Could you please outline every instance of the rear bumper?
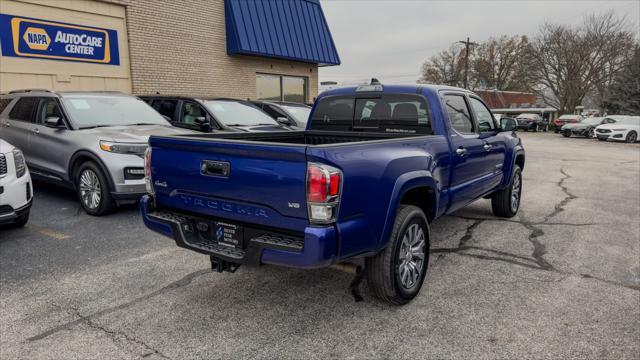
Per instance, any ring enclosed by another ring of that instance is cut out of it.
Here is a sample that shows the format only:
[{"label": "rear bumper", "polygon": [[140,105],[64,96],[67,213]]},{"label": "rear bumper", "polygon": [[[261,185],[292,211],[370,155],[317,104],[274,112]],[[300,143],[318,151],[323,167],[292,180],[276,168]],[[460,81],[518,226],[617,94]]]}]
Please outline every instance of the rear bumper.
[{"label": "rear bumper", "polygon": [[336,258],[337,242],[337,235],[333,226],[319,227],[308,226],[300,236],[294,236],[282,234],[276,231],[251,229],[252,237],[245,237],[245,248],[241,249],[230,247],[206,240],[199,236],[192,225],[198,218],[183,214],[165,211],[155,211],[151,196],[143,196],[140,202],[141,213],[145,224],[149,229],[173,239],[178,246],[209,255],[234,263],[251,265],[270,264],[298,268],[316,268],[325,267],[332,264]]}]

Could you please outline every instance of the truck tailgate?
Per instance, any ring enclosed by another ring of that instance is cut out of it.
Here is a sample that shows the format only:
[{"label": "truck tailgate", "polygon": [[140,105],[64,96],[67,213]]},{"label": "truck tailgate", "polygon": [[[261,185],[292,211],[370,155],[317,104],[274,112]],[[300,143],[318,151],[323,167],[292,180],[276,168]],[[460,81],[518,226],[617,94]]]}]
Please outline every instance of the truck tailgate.
[{"label": "truck tailgate", "polygon": [[149,141],[152,151],[152,177],[158,206],[171,208],[239,221],[292,229],[303,229],[307,222],[306,193],[306,148],[303,144],[299,146],[243,142],[218,139],[207,139],[172,137],[151,137]]}]

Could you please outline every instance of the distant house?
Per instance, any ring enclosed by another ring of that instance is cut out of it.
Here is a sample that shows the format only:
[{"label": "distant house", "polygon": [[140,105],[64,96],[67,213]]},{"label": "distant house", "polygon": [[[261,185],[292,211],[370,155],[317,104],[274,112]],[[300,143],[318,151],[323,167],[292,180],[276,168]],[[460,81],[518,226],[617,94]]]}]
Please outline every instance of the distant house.
[{"label": "distant house", "polygon": [[543,103],[535,94],[531,93],[510,91],[488,90],[474,90],[485,102],[495,114],[500,114],[514,117],[522,113],[533,113],[540,114],[542,118],[548,121],[555,119],[558,115],[558,110]]},{"label": "distant house", "polygon": [[534,107],[537,102],[537,96],[531,93],[509,91],[487,90],[476,90],[475,92],[480,96],[491,109],[518,108],[527,108]]}]

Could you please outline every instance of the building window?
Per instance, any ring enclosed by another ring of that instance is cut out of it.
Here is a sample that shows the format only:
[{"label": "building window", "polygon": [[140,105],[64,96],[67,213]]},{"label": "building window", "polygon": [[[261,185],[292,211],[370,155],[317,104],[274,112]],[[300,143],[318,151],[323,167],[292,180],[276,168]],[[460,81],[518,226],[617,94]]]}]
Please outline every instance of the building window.
[{"label": "building window", "polygon": [[285,101],[301,103],[305,103],[307,98],[307,77],[301,77],[287,76],[264,74],[257,74],[256,81],[257,99],[262,100],[281,101]]}]

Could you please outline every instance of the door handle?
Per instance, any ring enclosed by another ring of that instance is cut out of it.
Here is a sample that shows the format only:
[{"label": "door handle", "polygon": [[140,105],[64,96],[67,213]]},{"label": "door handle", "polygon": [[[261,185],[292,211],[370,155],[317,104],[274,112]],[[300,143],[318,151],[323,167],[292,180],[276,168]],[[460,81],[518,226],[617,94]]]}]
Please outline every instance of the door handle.
[{"label": "door handle", "polygon": [[34,128],[33,130],[32,128],[32,132],[35,134],[39,134],[39,129],[38,128]]},{"label": "door handle", "polygon": [[457,150],[456,148],[456,154],[462,157],[464,157],[466,155],[467,151],[465,148],[461,147],[460,146]]},{"label": "door handle", "polygon": [[483,148],[487,151],[490,151],[492,149],[492,145],[491,145],[487,143],[488,144],[484,144]]}]

